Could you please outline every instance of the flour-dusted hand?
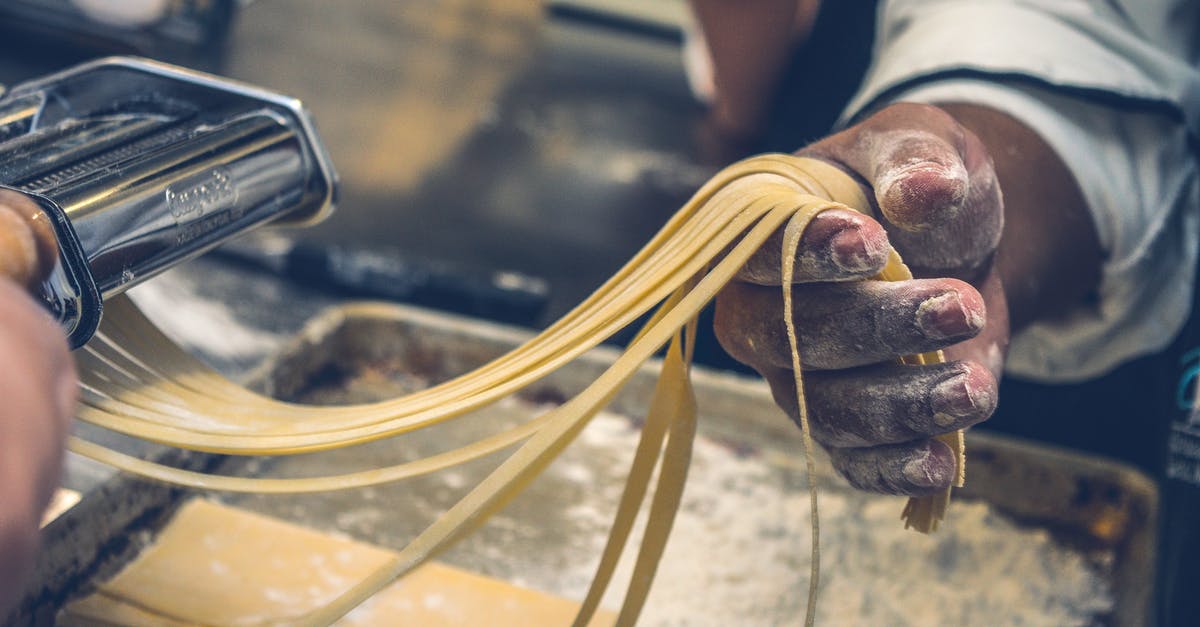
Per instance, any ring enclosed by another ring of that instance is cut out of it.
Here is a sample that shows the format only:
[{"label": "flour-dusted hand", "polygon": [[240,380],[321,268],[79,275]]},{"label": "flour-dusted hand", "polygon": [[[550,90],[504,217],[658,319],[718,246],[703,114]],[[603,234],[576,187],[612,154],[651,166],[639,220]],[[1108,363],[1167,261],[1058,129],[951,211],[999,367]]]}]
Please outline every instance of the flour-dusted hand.
[{"label": "flour-dusted hand", "polygon": [[[993,261],[1003,227],[1003,208],[996,173],[983,143],[944,111],[930,106],[901,104],[884,109],[864,122],[804,149],[800,154],[834,163],[860,180],[876,203],[876,219],[838,210],[820,215],[800,242],[794,284],[795,319],[813,437],[828,449],[836,468],[855,486],[873,491],[918,496],[948,488],[955,474],[954,453],[932,436],[971,426],[989,417],[997,404],[997,380],[1008,335],[1007,309]],[[796,397],[782,314],[778,244],[769,242],[717,299],[716,332],[727,351],[765,376],[778,403],[796,419]],[[885,263],[889,245],[897,248],[918,279],[891,283],[856,280],[876,274]],[[899,356],[945,349],[948,363],[925,366],[898,365]]]}]

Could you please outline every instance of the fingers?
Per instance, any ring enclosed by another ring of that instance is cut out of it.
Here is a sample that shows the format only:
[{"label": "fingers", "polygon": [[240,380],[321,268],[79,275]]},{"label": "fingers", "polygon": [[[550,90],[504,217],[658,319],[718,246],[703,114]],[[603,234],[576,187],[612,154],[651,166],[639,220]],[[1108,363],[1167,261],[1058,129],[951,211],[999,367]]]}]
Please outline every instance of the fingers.
[{"label": "fingers", "polygon": [[834,468],[856,488],[879,493],[920,497],[938,493],[950,487],[956,474],[955,455],[948,446],[936,439],[863,449],[848,449],[834,448],[829,451]]},{"label": "fingers", "polygon": [[[995,378],[985,366],[976,362],[959,361],[925,366],[883,365],[844,371],[805,373],[806,400],[812,437],[827,447],[869,447],[922,439],[971,426],[987,419],[995,409],[998,391]],[[777,402],[794,420],[798,420],[798,411],[792,370],[776,369],[765,374]]]},{"label": "fingers", "polygon": [[[793,287],[794,319],[801,361],[805,368],[821,370],[849,368],[887,361],[900,356],[937,350],[977,335],[985,324],[986,312],[982,298],[972,286],[954,279],[930,279],[896,282],[868,281],[842,284],[826,283]],[[722,291],[716,302],[714,326],[718,341],[731,356],[761,371],[773,368],[791,368],[791,355],[782,316],[782,296],[780,289],[733,282]]]},{"label": "fingers", "polygon": [[[833,208],[817,215],[809,224],[801,238],[796,252],[793,279],[795,283],[826,281],[847,281],[871,277],[881,271],[888,259],[889,245],[886,233],[877,222],[854,211]],[[760,285],[780,285],[782,278],[782,255],[784,228],[779,228],[741,269],[736,279]]]},{"label": "fingers", "polygon": [[836,163],[856,174],[873,190],[881,220],[888,229],[892,242],[913,269],[953,276],[967,276],[988,260],[998,244],[1003,225],[1002,199],[994,168],[983,143],[942,110],[932,106],[901,103],[884,109],[857,125],[806,148],[801,154],[820,158]]},{"label": "fingers", "polygon": [[[987,312],[979,292],[963,281],[983,282],[1003,229],[1003,205],[994,167],[983,143],[946,112],[936,107],[903,103],[887,107],[858,124],[806,148],[800,154],[834,163],[859,179],[874,200],[875,219],[826,213],[818,217],[804,234],[796,257],[796,278],[791,289],[798,349],[804,369],[812,435],[829,449],[836,468],[855,486],[872,491],[913,495],[931,494],[950,485],[955,475],[955,454],[931,436],[964,428],[987,418],[996,407],[996,378],[982,363],[998,368],[1007,327],[1003,298],[996,300],[997,312]],[[715,327],[719,341],[732,356],[753,367],[767,378],[778,403],[796,417],[796,392],[779,287],[780,241],[778,237],[742,270],[741,282],[728,285],[717,300]],[[889,244],[895,247],[916,276],[954,277],[891,283],[846,281],[871,275],[881,266]],[[972,360],[934,366],[897,366],[894,357],[946,348]]]},{"label": "fingers", "polygon": [[898,128],[878,128],[874,124],[862,130],[858,140],[862,144],[859,165],[867,179],[873,183],[876,199],[884,216],[901,229],[918,232],[955,219],[962,211],[970,186],[969,174],[955,140],[935,131]]},{"label": "fingers", "polygon": [[7,189],[0,189],[0,277],[7,277],[27,288],[44,279],[53,268],[57,258],[56,238],[48,217],[35,202],[23,194]]},{"label": "fingers", "polygon": [[[949,487],[956,473],[954,453],[932,436],[966,428],[987,419],[995,409],[999,390],[995,378],[983,364],[961,361],[924,366],[889,365],[829,373],[806,373],[806,402],[812,437],[829,451],[835,469],[856,487],[880,493],[921,496]],[[794,378],[790,370],[778,369],[764,373],[777,403],[798,421]]]}]

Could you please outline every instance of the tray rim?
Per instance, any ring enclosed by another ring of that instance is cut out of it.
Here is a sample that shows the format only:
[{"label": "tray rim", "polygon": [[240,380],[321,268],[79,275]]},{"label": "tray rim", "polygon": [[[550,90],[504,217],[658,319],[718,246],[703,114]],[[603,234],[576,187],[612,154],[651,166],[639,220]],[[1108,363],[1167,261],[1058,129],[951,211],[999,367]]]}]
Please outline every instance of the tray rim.
[{"label": "tray rim", "polygon": [[[1145,518],[1130,525],[1132,531],[1113,547],[1117,559],[1112,578],[1114,606],[1111,616],[1116,626],[1152,624],[1156,540],[1158,525],[1158,486],[1145,472],[1122,461],[1013,436],[974,429],[968,433],[968,487],[972,446],[1039,461],[1043,467],[1065,468],[1076,474],[1118,483],[1129,497],[1129,505]],[[537,335],[534,330],[409,305],[374,301],[353,301],[334,305],[317,314],[280,350],[255,371],[254,379],[270,388],[273,380],[303,355],[339,339],[339,335],[353,330],[352,325],[374,323],[398,324],[421,330],[424,336],[440,334],[489,343],[501,354]],[[795,437],[796,427],[776,408],[767,384],[757,377],[695,365],[691,372],[698,399],[700,432],[738,434],[738,428],[721,429],[720,422],[733,423],[740,419],[767,433]],[[775,409],[774,415],[748,409],[735,419],[720,421],[706,419],[706,407],[705,398],[738,397],[738,404],[751,403]],[[559,369],[604,368],[622,353],[613,346],[601,345],[587,351]],[[966,496],[989,503],[1026,524],[1050,526],[1053,520],[1024,516],[981,494],[965,492]],[[634,378],[654,378],[661,366],[661,359],[653,358],[643,364]],[[818,472],[825,476],[834,475],[827,456],[821,451],[818,456]],[[629,392],[627,385],[610,406],[617,406]],[[316,350],[330,362],[335,356],[334,350]]]}]

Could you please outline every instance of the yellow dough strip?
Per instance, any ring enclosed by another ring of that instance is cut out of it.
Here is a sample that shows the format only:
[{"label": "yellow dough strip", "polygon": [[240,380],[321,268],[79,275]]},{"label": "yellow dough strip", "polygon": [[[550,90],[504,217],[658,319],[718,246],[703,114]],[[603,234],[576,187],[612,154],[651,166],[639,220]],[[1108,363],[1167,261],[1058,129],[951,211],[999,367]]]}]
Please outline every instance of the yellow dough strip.
[{"label": "yellow dough strip", "polygon": [[[153,328],[146,324],[139,324],[133,333],[127,334],[127,339],[124,343],[136,343],[141,339],[150,339],[150,347],[154,349],[152,353],[156,359],[162,359],[162,348],[165,338],[161,338],[150,337],[154,332]],[[315,414],[319,416],[328,416],[332,414],[336,416],[340,419],[344,415],[362,417],[366,407],[354,407],[353,411],[345,412],[340,412],[327,408],[323,408]],[[178,359],[172,359],[166,360],[168,365],[185,360],[191,361],[194,365],[190,365],[191,370],[202,370],[203,368],[194,359],[184,354],[180,354]],[[290,413],[288,417],[294,421],[297,417],[296,412],[300,412],[302,416],[304,412],[314,413],[306,408],[301,408],[296,406],[292,406],[287,408]],[[206,378],[201,385],[197,386],[206,390],[212,389],[213,385],[221,383],[219,380],[214,381],[205,374]],[[120,324],[128,319],[128,316],[113,311],[114,324]],[[405,398],[406,404],[412,404],[427,393],[418,393]],[[124,305],[120,301],[110,306],[109,310],[114,310],[118,307],[124,306],[125,309],[129,309],[129,305]],[[182,380],[186,373],[176,372],[168,375],[178,379]],[[343,422],[339,422],[336,426],[337,429],[345,429],[347,425]],[[481,374],[491,366],[486,366],[473,374]],[[592,319],[596,319],[595,312],[591,312],[586,315]],[[228,400],[228,394],[223,394],[218,397],[222,400]],[[536,344],[538,340],[536,337],[528,346]],[[496,361],[493,365],[502,363],[504,359]],[[703,192],[697,197],[702,199],[704,196]],[[576,312],[586,308],[582,305]],[[275,401],[274,405],[283,405]],[[546,333],[543,333],[540,337],[544,337]],[[548,332],[555,330],[552,327]],[[595,333],[594,328],[590,332]],[[431,392],[436,391],[436,389],[428,391]],[[456,390],[455,395],[460,394]],[[389,405],[387,402],[382,405]],[[689,237],[684,239],[692,239]],[[584,334],[590,336],[590,334]]]},{"label": "yellow dough strip", "polygon": [[[240,452],[265,453],[290,452],[294,450],[316,446],[328,446],[331,442],[345,443],[352,438],[392,435],[419,426],[411,423],[403,424],[396,428],[394,422],[389,425],[374,424],[364,428],[362,435],[347,427],[333,432],[338,439],[327,438],[323,433],[313,434],[274,436],[270,434],[245,436],[240,439],[223,434],[207,442],[201,439],[175,436],[173,427],[158,428],[152,425],[132,423],[122,420],[127,416],[155,420],[155,414],[147,414],[143,408],[132,406],[118,408],[111,412],[116,415],[111,423],[94,420],[106,428],[113,428],[136,436],[169,444],[218,452],[239,452],[238,447],[247,447]],[[505,383],[492,380],[489,386],[487,402],[507,394],[511,390],[496,387]],[[273,450],[268,450],[260,443],[263,437],[273,437],[282,438],[284,443]],[[455,406],[444,404],[433,409],[435,419],[451,414]],[[408,404],[387,406],[392,411],[407,409]],[[365,412],[367,408],[378,409],[378,405],[362,406]],[[222,410],[222,405],[214,405],[212,411]],[[241,444],[248,439],[253,444]],[[532,381],[535,377],[523,377]],[[84,418],[91,420],[91,414]],[[715,246],[711,248],[721,248],[724,246]]]},{"label": "yellow dough strip", "polygon": [[[442,470],[502,450],[527,438],[545,425],[553,416],[551,411],[516,427],[447,452],[392,466],[353,473],[305,478],[280,479],[227,476],[179,469],[133,457],[93,443],[76,436],[69,437],[69,448],[78,453],[147,478],[192,488],[240,493],[286,494],[330,491],[364,487],[397,481]],[[680,298],[678,293],[669,299],[647,325],[648,329]]]},{"label": "yellow dough strip", "polygon": [[[76,436],[68,443],[72,450],[124,470],[161,481],[214,490],[296,493],[372,485],[439,470],[520,444],[493,472],[409,544],[396,559],[334,603],[308,617],[312,624],[328,624],[382,587],[467,534],[513,498],[548,465],[647,359],[669,342],[658,387],[596,578],[580,610],[584,622],[599,604],[646,495],[652,471],[660,464],[660,475],[619,624],[632,624],[643,606],[682,495],[695,427],[695,405],[687,374],[694,342],[695,316],[777,229],[787,225],[783,271],[789,285],[798,240],[812,217],[829,208],[850,207],[867,213],[870,207],[857,184],[834,167],[815,160],[770,154],[730,166],[707,183],[628,264],[575,309],[520,347],[470,373],[411,395],[376,403],[338,407],[313,407],[277,401],[231,383],[170,341],[123,296],[108,302],[102,333],[80,358],[85,397],[79,418],[105,429],[179,448],[243,455],[285,455],[348,447],[425,428],[484,407],[544,377],[659,305],[658,309],[624,353],[584,391],[557,408],[510,429],[413,462],[340,475],[299,478],[246,478],[193,472],[132,457]],[[813,558],[808,621],[814,612],[819,569],[819,540],[812,444],[803,402],[803,383],[791,314],[790,289],[785,289],[785,309],[800,405],[813,508]],[[948,502],[948,494],[910,501],[904,512],[907,527],[934,529]],[[911,278],[895,254],[879,279]],[[944,435],[958,453],[958,480],[963,477],[961,433]],[[932,363],[940,354],[905,358],[906,363]]]},{"label": "yellow dough strip", "polygon": [[[697,423],[696,399],[687,374],[687,363],[679,357],[676,349],[670,373],[664,372],[669,377],[670,394],[675,400],[666,445],[663,454],[659,477],[648,514],[647,523],[626,594],[616,622],[617,626],[633,626],[644,606],[681,502],[694,443]],[[587,624],[577,619],[576,624]]]},{"label": "yellow dough strip", "polygon": [[[111,428],[143,438],[174,445],[218,452],[250,452],[258,454],[264,453],[287,452],[303,448],[313,449],[311,442],[319,442],[318,447],[327,447],[331,442],[331,438],[319,437],[324,434],[293,434],[278,436],[272,434],[245,436],[243,440],[221,433],[213,445],[200,438],[189,439],[172,435],[178,429],[171,427],[157,429],[152,425],[123,420],[127,417],[141,418],[150,422],[162,422],[171,420],[172,416],[158,417],[153,412],[147,413],[144,407],[139,407],[135,404],[122,406],[119,401],[110,401],[107,406],[117,406],[111,413],[116,415],[109,423],[100,418],[92,420],[107,428]],[[409,413],[407,424],[402,424],[397,427],[395,418],[390,424],[381,425],[377,423],[364,428],[365,434],[354,433],[353,429],[344,425],[340,428],[332,431],[338,438],[335,442],[340,444],[359,437],[379,437],[390,435],[421,426]],[[489,402],[516,390],[498,387],[495,381],[485,381],[492,384],[484,386],[489,394],[483,401],[472,399],[476,403]],[[353,408],[361,416],[363,412],[385,410],[395,413],[397,408],[404,409],[409,408],[408,404],[398,405],[394,403],[388,403],[364,406]],[[527,373],[523,380],[516,382],[508,381],[509,387],[514,388],[535,380],[545,373],[539,372]],[[284,441],[274,450],[268,450],[258,443],[265,437]],[[450,409],[456,406],[443,404],[435,409],[434,419],[438,419],[451,413]],[[277,408],[283,404],[273,401],[264,401],[266,407],[243,408],[242,413],[249,413],[260,409]],[[215,413],[223,409],[223,405],[215,405],[206,401],[208,411]],[[329,413],[326,409],[307,408],[310,412]],[[590,342],[576,353],[591,347],[596,342]],[[714,250],[725,247],[720,244],[707,247]],[[241,444],[244,439],[252,440],[254,444]],[[95,414],[90,413],[85,419],[91,420]],[[97,408],[103,410],[105,406],[102,401]],[[612,324],[614,333],[619,326]],[[91,399],[87,399],[90,405],[95,402]],[[427,409],[423,404],[418,410]],[[468,405],[467,409],[475,408]],[[226,405],[230,402],[224,399]]]},{"label": "yellow dough strip", "polygon": [[789,221],[785,230],[782,254],[781,284],[783,296],[783,315],[794,376],[799,421],[801,429],[810,499],[810,556],[810,572],[805,621],[806,627],[814,625],[820,574],[820,537],[818,491],[816,480],[815,453],[803,383],[803,370],[799,351],[795,326],[792,287],[794,275],[794,260],[803,232],[814,215],[824,207],[819,205],[808,210],[796,213]]},{"label": "yellow dough strip", "polygon": [[787,207],[773,211],[756,225],[750,233],[668,313],[625,351],[593,384],[561,406],[552,424],[541,430],[434,523],[402,550],[396,560],[310,618],[313,625],[329,624],[396,579],[448,547],[456,540],[483,523],[491,515],[519,493],[564,448],[634,372],[637,366],[647,359],[715,296],[757,248],[756,239],[765,239],[790,216]]},{"label": "yellow dough strip", "polygon": [[[680,420],[695,422],[695,400],[687,370],[691,362],[691,353],[694,343],[696,324],[694,319],[687,326],[685,342],[687,349],[682,355],[678,349],[678,341],[672,343],[664,360],[622,496],[608,538],[595,574],[573,624],[577,627],[582,627],[590,623],[611,580],[647,491],[649,482],[668,431]],[[669,469],[678,466],[678,441],[682,436],[673,430],[672,437],[676,443],[669,454],[673,458],[670,463],[665,461],[658,490],[664,489],[663,484],[672,473],[679,478],[678,485],[670,487],[682,491],[687,465],[678,473]],[[661,554],[661,548],[651,547],[643,535],[642,551],[657,551]],[[681,412],[691,412],[691,416],[680,416]]]}]

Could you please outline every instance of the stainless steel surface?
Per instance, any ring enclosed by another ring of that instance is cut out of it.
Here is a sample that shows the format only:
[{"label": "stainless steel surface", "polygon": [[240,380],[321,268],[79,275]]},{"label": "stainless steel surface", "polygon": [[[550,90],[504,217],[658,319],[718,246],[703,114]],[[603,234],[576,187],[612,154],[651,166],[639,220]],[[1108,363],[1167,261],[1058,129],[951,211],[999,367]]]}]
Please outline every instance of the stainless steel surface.
[{"label": "stainless steel surface", "polygon": [[56,278],[43,286],[44,298],[67,328],[76,347],[89,339],[99,318],[95,293],[107,299],[179,262],[197,256],[238,233],[271,220],[306,225],[323,219],[333,208],[337,177],[303,108],[296,100],[184,69],[137,59],[112,57],[13,88],[0,106],[0,184],[37,197],[51,214],[59,217],[62,267],[83,286]]}]

